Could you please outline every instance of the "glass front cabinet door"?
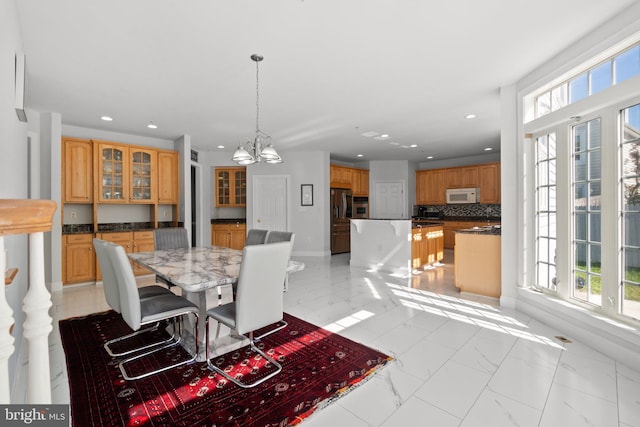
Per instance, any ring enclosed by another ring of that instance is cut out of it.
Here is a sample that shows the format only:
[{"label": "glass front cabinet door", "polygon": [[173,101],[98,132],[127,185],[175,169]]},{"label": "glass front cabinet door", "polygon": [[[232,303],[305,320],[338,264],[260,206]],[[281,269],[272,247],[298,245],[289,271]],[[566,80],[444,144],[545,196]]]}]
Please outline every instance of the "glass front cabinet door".
[{"label": "glass front cabinet door", "polygon": [[129,198],[127,176],[128,169],[127,159],[128,157],[128,147],[112,144],[98,144],[98,170],[99,174],[98,185],[98,202],[124,203]]},{"label": "glass front cabinet door", "polygon": [[157,199],[156,185],[157,183],[156,175],[157,155],[157,151],[144,149],[135,147],[131,147],[130,152],[130,202],[135,203],[154,203]]}]

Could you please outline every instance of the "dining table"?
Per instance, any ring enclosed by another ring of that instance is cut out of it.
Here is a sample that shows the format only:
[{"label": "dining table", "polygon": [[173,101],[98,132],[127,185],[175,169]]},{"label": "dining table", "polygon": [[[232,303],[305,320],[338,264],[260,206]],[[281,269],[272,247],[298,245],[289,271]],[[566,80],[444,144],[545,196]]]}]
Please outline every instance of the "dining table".
[{"label": "dining table", "polygon": [[[206,359],[206,339],[205,332],[207,305],[207,291],[227,285],[232,285],[237,282],[242,260],[242,250],[233,249],[219,246],[209,246],[207,247],[196,247],[129,253],[128,257],[137,264],[150,270],[157,275],[181,289],[183,297],[196,304],[199,308],[198,320],[199,348],[198,362]],[[304,269],[304,263],[297,261],[290,260],[287,267],[287,274]]]}]

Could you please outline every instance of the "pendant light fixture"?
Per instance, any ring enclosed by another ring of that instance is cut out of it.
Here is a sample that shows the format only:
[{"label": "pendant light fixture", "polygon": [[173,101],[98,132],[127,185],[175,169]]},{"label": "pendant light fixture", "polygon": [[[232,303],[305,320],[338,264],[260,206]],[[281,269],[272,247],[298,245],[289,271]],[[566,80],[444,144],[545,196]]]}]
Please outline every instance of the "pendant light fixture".
[{"label": "pendant light fixture", "polygon": [[271,137],[260,130],[259,125],[259,62],[263,60],[262,55],[254,54],[250,57],[256,64],[256,121],[255,136],[253,142],[249,141],[244,146],[239,146],[231,159],[241,165],[247,165],[262,162],[273,164],[278,163],[282,163],[282,159],[277,152],[271,142]]}]

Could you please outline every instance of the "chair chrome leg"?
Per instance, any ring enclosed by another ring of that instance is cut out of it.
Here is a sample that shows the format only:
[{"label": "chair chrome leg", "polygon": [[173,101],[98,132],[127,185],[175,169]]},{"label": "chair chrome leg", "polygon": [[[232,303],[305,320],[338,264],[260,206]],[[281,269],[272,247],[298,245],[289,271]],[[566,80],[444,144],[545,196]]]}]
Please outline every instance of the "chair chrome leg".
[{"label": "chair chrome leg", "polygon": [[281,325],[261,335],[254,338],[255,341],[257,341],[284,328],[288,326],[287,322],[283,320],[276,322]]},{"label": "chair chrome leg", "polygon": [[[119,368],[125,380],[134,380],[143,378],[177,367],[194,362],[198,356],[199,350],[199,336],[197,325],[195,329],[195,351],[191,358],[186,360],[151,371],[145,373],[137,376],[130,376],[126,370],[126,365],[133,361],[171,347],[178,345],[182,340],[181,333],[175,342],[159,348],[156,348],[146,353],[138,354],[119,363]],[[182,329],[181,323],[183,314],[179,316],[178,322],[181,326],[176,326],[176,328]],[[193,312],[192,313],[195,317],[195,325],[198,324],[198,317],[197,313]]]},{"label": "chair chrome leg", "polygon": [[115,352],[109,347],[113,344],[124,341],[130,338],[140,335],[144,333],[155,331],[159,328],[160,322],[156,322],[156,324],[148,328],[138,330],[126,335],[116,338],[110,340],[105,342],[103,346],[107,352],[110,356],[115,357],[125,356],[136,352],[145,350],[156,346],[163,345],[172,341],[176,339],[175,328],[171,336],[167,339],[162,341],[158,341],[144,346],[135,348],[127,351],[121,352]]},{"label": "chair chrome leg", "polygon": [[[243,388],[251,388],[256,386],[273,377],[282,371],[282,365],[269,356],[255,345],[255,340],[253,336],[253,331],[249,335],[251,350],[261,355],[263,358],[276,367],[276,370],[264,377],[251,383],[245,383],[237,379],[232,377],[223,370],[214,365],[209,357],[208,350],[207,353],[207,364],[210,369],[218,373],[235,384]],[[208,318],[207,323],[208,325]]]}]

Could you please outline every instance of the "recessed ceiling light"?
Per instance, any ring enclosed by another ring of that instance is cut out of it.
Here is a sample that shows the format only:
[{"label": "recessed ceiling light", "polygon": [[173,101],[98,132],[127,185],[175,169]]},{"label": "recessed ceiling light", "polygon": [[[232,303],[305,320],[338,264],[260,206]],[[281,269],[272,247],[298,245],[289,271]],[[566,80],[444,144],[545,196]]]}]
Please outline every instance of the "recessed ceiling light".
[{"label": "recessed ceiling light", "polygon": [[416,148],[417,146],[417,144],[414,144],[410,145],[410,148]]},{"label": "recessed ceiling light", "polygon": [[435,157],[433,156],[427,156],[427,159],[432,159]]},{"label": "recessed ceiling light", "polygon": [[492,151],[492,148],[491,147],[487,147],[483,150],[486,151]]},{"label": "recessed ceiling light", "polygon": [[146,126],[150,129],[156,129],[159,127],[156,125],[152,122],[151,122]]},{"label": "recessed ceiling light", "polygon": [[469,114],[464,117],[467,119],[473,119],[477,118],[477,115],[475,114]]},{"label": "recessed ceiling light", "polygon": [[106,121],[113,121],[113,118],[109,116],[101,116],[101,120]]},{"label": "recessed ceiling light", "polygon": [[402,144],[404,145],[399,145],[403,148],[409,148],[409,146],[407,145]]},{"label": "recessed ceiling light", "polygon": [[379,136],[382,138],[389,138],[389,135],[387,134],[383,134]]},{"label": "recessed ceiling light", "polygon": [[218,145],[217,148],[219,149],[223,149],[226,147],[223,145]]},{"label": "recessed ceiling light", "polygon": [[357,154],[357,157],[361,158],[362,157],[365,155],[361,154]]},{"label": "recessed ceiling light", "polygon": [[396,146],[401,145],[399,143],[395,142],[389,142],[390,145],[392,145]]}]

